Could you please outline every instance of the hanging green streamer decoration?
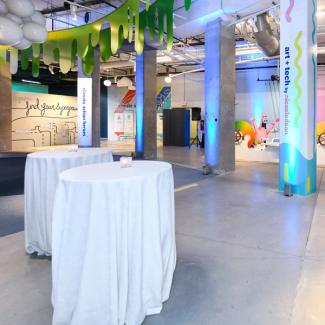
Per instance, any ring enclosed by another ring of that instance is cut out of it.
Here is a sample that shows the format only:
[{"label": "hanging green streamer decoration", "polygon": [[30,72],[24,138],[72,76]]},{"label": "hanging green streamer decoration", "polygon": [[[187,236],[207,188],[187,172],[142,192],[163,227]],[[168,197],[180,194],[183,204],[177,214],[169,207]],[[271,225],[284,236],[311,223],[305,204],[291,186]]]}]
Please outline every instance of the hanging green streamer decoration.
[{"label": "hanging green streamer decoration", "polygon": [[[49,65],[55,62],[59,62],[60,69],[62,73],[68,73],[71,68],[75,66],[77,57],[81,58],[83,70],[86,75],[90,75],[93,71],[94,67],[94,48],[99,46],[100,53],[102,61],[106,61],[121,48],[125,39],[135,44],[135,51],[139,54],[143,53],[145,37],[145,31],[148,26],[150,37],[154,38],[157,32],[161,43],[165,41],[165,32],[166,36],[167,49],[170,50],[173,45],[173,14],[174,0],[156,0],[152,5],[150,0],[146,0],[146,10],[140,11],[140,0],[127,0],[118,8],[113,12],[92,23],[69,29],[50,32],[47,41],[41,45],[34,43],[30,49],[20,51],[21,65],[22,69],[27,70],[31,59],[32,63],[32,73],[35,78],[39,75],[41,58],[45,64]],[[11,48],[7,46],[0,46],[0,64],[4,62],[6,57],[4,54]],[[191,5],[191,0],[184,0],[185,7],[188,11]],[[19,55],[12,55],[10,60],[18,60]],[[108,24],[108,28],[102,29],[103,24]],[[13,68],[19,64],[12,64]]]},{"label": "hanging green streamer decoration", "polygon": [[190,9],[191,4],[192,0],[185,0],[185,9],[188,10]]}]

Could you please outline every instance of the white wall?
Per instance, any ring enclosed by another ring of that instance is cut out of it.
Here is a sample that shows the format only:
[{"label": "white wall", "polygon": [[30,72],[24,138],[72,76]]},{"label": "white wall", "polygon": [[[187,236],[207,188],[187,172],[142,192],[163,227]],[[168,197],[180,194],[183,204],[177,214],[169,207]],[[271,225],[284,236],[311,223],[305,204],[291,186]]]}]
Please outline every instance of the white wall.
[{"label": "white wall", "polygon": [[[279,109],[279,90],[276,82],[262,81],[257,80],[269,80],[271,76],[277,74],[277,68],[270,68],[268,69],[257,69],[237,71],[236,94],[236,120],[243,119],[248,121],[251,117],[255,117],[258,123],[263,111],[267,114],[270,122],[279,117],[278,113]],[[184,90],[184,76],[174,78],[172,84],[172,107],[182,107],[185,98],[188,107],[201,107],[203,117],[204,115],[204,73],[197,73],[186,75],[185,82],[185,93]],[[108,112],[108,133],[109,139],[116,140],[117,138],[114,133],[114,110],[118,105],[126,90],[113,86],[108,88],[108,103],[109,107]],[[325,121],[325,69],[319,69],[318,74],[318,121]],[[157,88],[170,85],[165,83],[163,78],[158,78],[157,83]]]},{"label": "white wall", "polygon": [[78,142],[78,106],[76,97],[34,93],[22,92],[12,92],[12,146],[13,150],[17,150],[35,147],[59,145],[73,144]]},{"label": "white wall", "polygon": [[236,120],[245,119],[243,120],[248,120],[253,117],[259,122],[264,111],[268,116],[270,121],[274,120],[279,117],[279,86],[278,82],[262,81],[257,80],[269,80],[272,75],[277,75],[277,69],[253,69],[251,70],[247,70],[237,71],[236,76]]},{"label": "white wall", "polygon": [[[178,78],[173,78],[173,81],[171,85],[172,89],[172,107],[182,107],[184,101],[186,101],[188,107],[200,107],[204,109],[204,73],[194,73],[196,74],[185,75],[185,89],[184,86],[184,76],[176,77]],[[165,83],[163,78],[158,78],[157,82],[159,87],[170,85]]]},{"label": "white wall", "polygon": [[[272,74],[277,74],[277,69],[259,69],[261,70],[253,69],[255,70],[237,71],[236,111],[236,119],[243,119],[247,120],[251,117],[255,117],[258,121],[263,111],[268,115],[270,121],[274,120],[275,117],[279,117],[279,93],[278,84],[269,82],[257,81],[257,79],[269,79]],[[318,70],[318,80],[317,95],[318,99],[317,118],[318,121],[325,121],[325,69],[320,67]],[[271,91],[270,85],[272,85],[272,89]]]},{"label": "white wall", "polygon": [[[273,88],[276,83],[257,81],[258,78],[263,79],[270,79],[272,74],[277,74],[277,69],[252,69],[254,70],[237,71],[236,96],[236,119],[243,119],[248,120],[253,116],[258,120],[261,118],[262,112],[266,112],[271,121],[276,114],[275,113],[278,109],[278,89]],[[182,76],[173,79],[172,86],[172,107],[181,107],[185,99],[188,107],[202,107],[202,114],[204,114],[205,103],[204,98],[204,73],[196,73],[192,74],[186,75],[185,84],[185,97],[184,94],[184,77]],[[164,82],[164,78],[158,78],[158,86],[168,85]],[[273,97],[272,99],[270,84],[272,84]]]}]

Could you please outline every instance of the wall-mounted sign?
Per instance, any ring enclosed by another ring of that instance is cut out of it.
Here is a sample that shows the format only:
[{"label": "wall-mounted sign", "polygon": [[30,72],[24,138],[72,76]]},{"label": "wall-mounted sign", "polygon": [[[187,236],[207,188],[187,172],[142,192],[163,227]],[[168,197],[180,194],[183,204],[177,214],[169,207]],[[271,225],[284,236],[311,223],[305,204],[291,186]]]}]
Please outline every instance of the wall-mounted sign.
[{"label": "wall-mounted sign", "polygon": [[122,108],[117,108],[114,112],[114,133],[118,136],[123,136],[124,134],[124,114],[125,110]]},{"label": "wall-mounted sign", "polygon": [[79,138],[79,146],[83,147],[92,146],[92,78],[78,78],[78,120],[79,134],[78,132]]}]

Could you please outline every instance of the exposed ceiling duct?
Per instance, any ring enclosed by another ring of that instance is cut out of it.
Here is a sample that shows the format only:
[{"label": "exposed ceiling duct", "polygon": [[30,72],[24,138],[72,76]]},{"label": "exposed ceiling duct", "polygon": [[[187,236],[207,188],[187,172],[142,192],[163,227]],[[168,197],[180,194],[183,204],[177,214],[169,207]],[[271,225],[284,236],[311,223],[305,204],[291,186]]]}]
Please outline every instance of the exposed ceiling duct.
[{"label": "exposed ceiling duct", "polygon": [[102,62],[101,65],[101,69],[106,70],[117,68],[121,68],[125,67],[125,68],[129,67],[133,67],[134,65],[134,61],[128,60],[115,60],[117,61]]},{"label": "exposed ceiling duct", "polygon": [[280,42],[278,37],[274,33],[271,26],[269,21],[269,17],[268,13],[264,13],[256,17],[255,26],[257,31],[254,31],[254,36],[257,44],[261,49],[268,57],[272,57],[276,56],[280,54]]}]

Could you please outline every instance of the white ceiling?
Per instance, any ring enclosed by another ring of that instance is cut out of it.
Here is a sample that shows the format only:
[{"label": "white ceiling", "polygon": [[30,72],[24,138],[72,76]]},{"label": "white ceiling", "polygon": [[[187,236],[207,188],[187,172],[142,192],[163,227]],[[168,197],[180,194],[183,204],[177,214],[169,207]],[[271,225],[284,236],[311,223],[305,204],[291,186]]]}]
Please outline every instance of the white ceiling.
[{"label": "white ceiling", "polygon": [[[272,5],[272,2],[278,2],[273,0],[248,0],[244,1],[240,0],[192,0],[192,6],[190,11],[186,13],[184,6],[184,0],[175,0],[174,6],[175,12],[175,22],[177,27],[175,31],[176,36],[183,37],[188,37],[197,35],[203,33],[206,22],[218,16],[221,12],[239,15],[247,15],[270,6]],[[84,24],[84,15],[86,10],[78,7],[78,21],[73,21],[68,11],[47,16],[52,16],[54,23],[48,23],[48,30],[57,29],[68,28],[74,25],[79,25]],[[92,6],[91,15],[91,21],[93,21],[108,13],[114,9],[103,2],[104,3],[98,5]],[[37,9],[41,10],[63,6],[64,2],[63,0],[33,0],[34,3]],[[125,0],[109,0],[105,1],[114,5],[112,6],[120,6]],[[79,0],[77,1],[80,5],[87,3],[87,0]]]},{"label": "white ceiling", "polygon": [[[236,20],[234,17],[245,17],[279,4],[280,0],[192,0],[192,5],[191,10],[187,12],[184,7],[184,0],[175,0],[174,10],[175,26],[174,35],[178,38],[188,38],[203,34],[207,23],[208,22],[222,16],[223,18],[227,17]],[[74,25],[80,25],[84,24],[84,15],[87,10],[82,8],[78,8],[77,15],[77,21],[71,19],[71,15],[69,11],[60,12],[48,15],[47,24],[48,30],[68,28]],[[197,47],[195,49],[191,47],[187,48],[181,46],[179,49],[184,53],[173,53],[159,52],[160,60],[167,63],[177,61],[191,63],[197,61],[204,60],[204,49]],[[125,1],[123,0],[107,0],[105,1],[112,4],[113,7],[104,3],[91,6],[91,21],[97,20],[104,15],[114,10],[114,6],[119,6]],[[319,4],[319,10],[318,14],[319,24],[319,45],[325,47],[325,0],[318,0]],[[33,0],[37,9],[41,10],[58,7],[63,7],[64,0]],[[91,0],[79,0],[78,3],[84,5]],[[128,61],[128,56],[125,54],[121,59]],[[248,50],[258,52],[256,47]],[[189,67],[183,67],[182,70],[191,69],[190,64]],[[113,61],[119,59],[112,58]],[[325,58],[325,50],[324,52],[324,60]],[[133,64],[131,59],[131,65]]]},{"label": "white ceiling", "polygon": [[[176,38],[183,38],[195,36],[204,33],[205,27],[207,22],[221,16],[229,15],[236,16],[246,16],[273,6],[274,4],[278,4],[280,0],[193,0],[191,10],[187,13],[184,8],[184,0],[175,0],[175,23],[176,27],[174,32]],[[69,11],[51,14],[48,15],[47,26],[48,30],[67,28],[84,24],[84,16],[87,9],[78,8],[77,15],[77,21],[72,20]],[[319,40],[322,45],[325,45],[325,0],[318,0],[319,4]],[[101,4],[92,6],[90,10],[91,14],[91,21],[97,20],[102,16],[114,10],[114,8],[105,4],[103,0]],[[64,0],[32,0],[38,10],[42,10],[57,7],[63,7]],[[114,6],[120,6],[125,0],[108,0],[105,2],[110,3]],[[86,4],[89,0],[78,0],[77,2],[81,4]]]},{"label": "white ceiling", "polygon": [[211,21],[219,17],[224,17],[228,16],[230,19],[237,16],[243,17],[268,8],[278,3],[278,0],[258,0],[260,1],[252,0],[241,1],[237,0],[217,0],[213,1],[198,0],[194,1],[190,11],[188,13],[183,9],[176,12],[186,19],[175,18],[177,28],[175,32],[175,35],[180,38],[184,37],[188,37],[204,33],[207,22]]}]

